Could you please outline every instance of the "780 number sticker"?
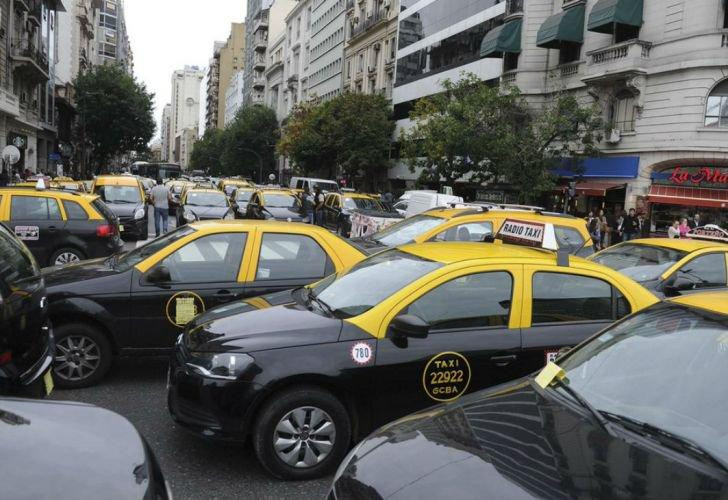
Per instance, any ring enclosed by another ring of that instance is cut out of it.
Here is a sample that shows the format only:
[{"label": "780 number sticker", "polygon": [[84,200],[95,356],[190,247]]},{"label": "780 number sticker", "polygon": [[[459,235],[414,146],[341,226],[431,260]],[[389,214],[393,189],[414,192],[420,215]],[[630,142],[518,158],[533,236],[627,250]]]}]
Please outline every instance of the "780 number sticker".
[{"label": "780 number sticker", "polygon": [[465,393],[469,385],[471,377],[471,372],[469,364],[466,358],[460,354],[455,352],[443,352],[430,359],[425,367],[422,380],[424,389],[427,395],[432,399],[439,402],[448,402],[453,401]]}]

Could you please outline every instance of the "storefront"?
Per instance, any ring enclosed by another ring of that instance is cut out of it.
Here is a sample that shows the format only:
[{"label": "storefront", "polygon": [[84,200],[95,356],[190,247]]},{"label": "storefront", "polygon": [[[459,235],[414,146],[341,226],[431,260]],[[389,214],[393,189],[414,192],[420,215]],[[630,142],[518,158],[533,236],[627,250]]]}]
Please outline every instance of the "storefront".
[{"label": "storefront", "polygon": [[653,229],[658,234],[665,233],[672,222],[681,218],[692,219],[695,214],[700,215],[700,224],[714,224],[728,229],[728,167],[709,166],[671,166],[653,171],[651,175],[652,184],[647,197]]}]

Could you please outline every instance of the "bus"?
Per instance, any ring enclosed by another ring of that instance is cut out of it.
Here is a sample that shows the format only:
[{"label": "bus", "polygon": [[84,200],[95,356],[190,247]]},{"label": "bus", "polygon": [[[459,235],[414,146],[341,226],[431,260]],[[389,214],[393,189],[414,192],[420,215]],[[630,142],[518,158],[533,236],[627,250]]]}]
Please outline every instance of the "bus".
[{"label": "bus", "polygon": [[131,174],[153,179],[161,178],[164,180],[181,177],[182,171],[180,164],[163,163],[134,162],[131,167]]}]

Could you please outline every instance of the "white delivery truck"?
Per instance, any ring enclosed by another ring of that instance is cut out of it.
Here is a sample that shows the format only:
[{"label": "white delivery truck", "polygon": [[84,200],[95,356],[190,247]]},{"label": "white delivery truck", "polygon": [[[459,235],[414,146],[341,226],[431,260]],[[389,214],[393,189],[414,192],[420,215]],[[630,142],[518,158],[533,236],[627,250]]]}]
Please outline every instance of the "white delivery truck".
[{"label": "white delivery truck", "polygon": [[442,194],[434,192],[422,192],[412,192],[409,198],[406,213],[406,217],[410,217],[418,214],[430,209],[440,207],[444,207],[463,204],[463,200],[462,197],[446,194]]}]

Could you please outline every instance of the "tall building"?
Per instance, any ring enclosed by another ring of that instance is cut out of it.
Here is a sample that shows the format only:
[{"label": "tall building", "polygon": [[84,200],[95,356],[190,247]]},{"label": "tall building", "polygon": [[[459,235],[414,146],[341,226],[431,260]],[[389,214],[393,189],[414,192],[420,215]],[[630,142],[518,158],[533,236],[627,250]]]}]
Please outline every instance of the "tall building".
[{"label": "tall building", "polygon": [[162,161],[170,161],[171,159],[170,155],[171,147],[171,104],[166,104],[163,110],[160,128],[161,149],[160,154]]},{"label": "tall building", "polygon": [[235,118],[239,110],[243,107],[244,97],[244,71],[241,70],[234,74],[226,91],[226,99],[224,123],[225,126],[229,125]]},{"label": "tall building", "polygon": [[[246,104],[264,104],[266,100],[266,90],[267,58],[270,57],[269,43],[285,38],[286,28],[286,17],[296,4],[296,0],[274,0],[267,8],[261,9],[253,20],[252,41],[253,45],[253,52],[250,66],[252,73],[252,77],[245,76],[244,85],[246,96]],[[248,92],[248,85],[250,85],[250,92]]]},{"label": "tall building", "polygon": [[206,93],[206,104],[205,129],[212,129],[217,126],[219,110],[220,74],[220,51],[226,42],[215,41],[213,48],[213,56],[210,60],[208,69]]},{"label": "tall building", "polygon": [[[224,46],[220,49],[219,66],[218,110],[225,110],[227,91],[233,77],[237,73],[243,70],[244,66],[245,36],[245,23],[231,23],[231,32]],[[224,129],[226,116],[224,113],[218,113],[217,128]]]},{"label": "tall building", "polygon": [[358,2],[347,0],[347,33],[345,51],[344,89],[353,92],[369,94],[379,93],[391,99],[394,81],[396,46],[398,24],[399,0],[365,0]]},{"label": "tall building", "polygon": [[267,10],[272,2],[272,0],[247,0],[246,18],[245,23],[247,25],[244,55],[244,104],[247,105],[253,103],[253,96],[255,93],[257,99],[256,103],[262,103],[263,96],[259,90],[254,92],[253,85],[255,58],[262,54],[264,58],[267,45],[267,35],[268,19]]},{"label": "tall building", "polygon": [[97,56],[95,64],[119,63],[131,75],[133,71],[133,56],[130,45],[125,21],[123,0],[104,0],[99,2],[99,12],[96,31],[97,47]]},{"label": "tall building", "polygon": [[309,98],[326,100],[340,94],[342,89],[342,76],[345,36],[346,10],[346,0],[315,0],[312,5],[310,62],[308,88]]},{"label": "tall building", "polygon": [[204,78],[204,72],[196,66],[185,66],[184,70],[178,70],[173,73],[171,81],[172,85],[172,101],[170,105],[169,140],[168,158],[172,161],[180,163],[184,169],[188,166],[187,161],[191,152],[192,137],[196,138],[199,134],[200,95],[201,83]]},{"label": "tall building", "polygon": [[286,17],[286,38],[284,61],[285,61],[286,98],[284,102],[286,115],[290,113],[297,104],[308,99],[311,40],[312,13],[314,0],[299,0]]}]

